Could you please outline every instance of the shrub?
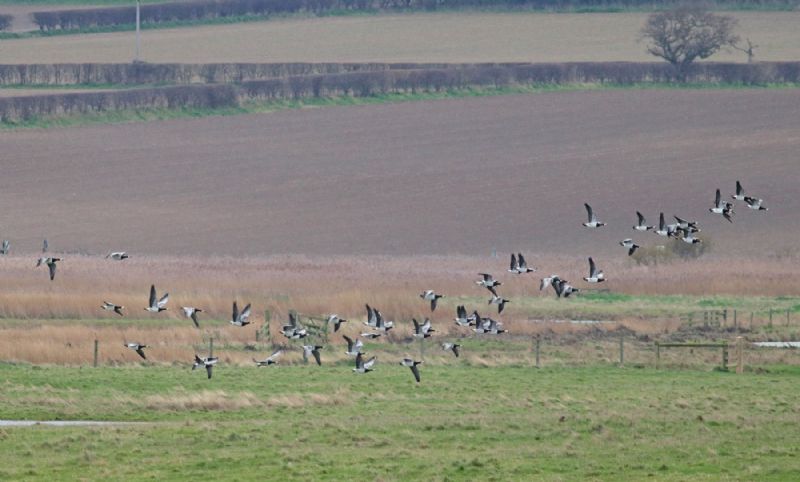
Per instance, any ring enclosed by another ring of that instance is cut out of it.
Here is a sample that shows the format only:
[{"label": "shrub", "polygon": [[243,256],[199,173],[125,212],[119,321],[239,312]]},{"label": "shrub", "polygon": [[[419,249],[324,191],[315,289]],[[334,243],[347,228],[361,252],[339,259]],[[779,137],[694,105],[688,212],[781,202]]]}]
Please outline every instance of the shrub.
[{"label": "shrub", "polygon": [[4,14],[0,15],[0,31],[8,29],[11,25],[13,19],[13,15],[7,15]]}]

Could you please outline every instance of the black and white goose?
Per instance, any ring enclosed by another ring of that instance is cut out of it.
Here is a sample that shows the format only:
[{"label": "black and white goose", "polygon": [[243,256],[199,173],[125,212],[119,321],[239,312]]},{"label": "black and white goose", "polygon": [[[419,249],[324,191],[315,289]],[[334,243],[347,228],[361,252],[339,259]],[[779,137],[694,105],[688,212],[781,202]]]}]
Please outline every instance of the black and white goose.
[{"label": "black and white goose", "polygon": [[102,308],[105,310],[114,312],[121,316],[124,316],[122,312],[124,308],[124,306],[118,305],[105,301],[103,301],[103,303]]},{"label": "black and white goose", "polygon": [[400,363],[400,364],[409,368],[414,376],[417,383],[421,382],[420,381],[420,375],[419,371],[418,366],[424,362],[420,361],[415,361],[410,358],[404,358]]},{"label": "black and white goose", "polygon": [[122,251],[124,252],[112,252],[106,256],[106,259],[110,258],[110,259],[119,261],[124,260],[129,258],[129,256],[126,252]]},{"label": "black and white goose", "polygon": [[356,373],[364,374],[369,372],[373,370],[373,367],[376,361],[376,357],[374,356],[369,359],[365,361],[362,354],[358,353],[356,356],[355,363],[356,367],[352,370]]},{"label": "black and white goose", "polygon": [[758,211],[766,211],[769,209],[763,205],[763,199],[748,196],[744,196],[744,200],[746,203],[748,208]]},{"label": "black and white goose", "polygon": [[44,264],[48,267],[49,271],[50,280],[53,281],[56,273],[56,263],[62,260],[61,258],[51,257],[42,257],[37,260],[36,268]]},{"label": "black and white goose", "polygon": [[736,180],[736,193],[732,195],[731,196],[732,199],[740,201],[745,201],[745,193],[740,181]]},{"label": "black and white goose", "polygon": [[443,350],[446,351],[452,351],[456,358],[460,356],[459,348],[462,346],[458,344],[447,342],[443,342],[441,345]]},{"label": "black and white goose", "polygon": [[558,276],[554,274],[552,274],[548,277],[541,278],[539,287],[540,291],[544,291],[547,287],[552,285],[553,278],[557,280]]},{"label": "black and white goose", "polygon": [[146,357],[144,352],[144,348],[146,348],[149,346],[143,344],[137,343],[125,343],[125,346],[135,351],[141,358],[146,360]]},{"label": "black and white goose", "polygon": [[482,286],[488,289],[492,292],[495,292],[494,288],[501,285],[502,283],[495,280],[491,274],[485,273],[479,273],[479,276],[483,276],[481,280],[475,282],[477,285]]},{"label": "black and white goose", "polygon": [[198,314],[204,310],[198,308],[183,306],[182,309],[186,317],[191,319],[196,327],[199,328]]},{"label": "black and white goose", "polygon": [[195,354],[195,360],[192,367],[192,371],[199,367],[204,366],[207,372],[207,378],[211,380],[213,366],[217,364],[219,358],[215,357],[201,357]]},{"label": "black and white goose", "polygon": [[639,245],[635,244],[631,238],[627,238],[618,243],[622,246],[628,249],[628,254],[629,256],[633,255],[636,250],[640,247]]},{"label": "black and white goose", "polygon": [[489,319],[489,322],[486,333],[495,335],[508,332],[502,328],[502,324],[493,319]]},{"label": "black and white goose", "polygon": [[679,228],[678,233],[676,237],[680,239],[684,242],[688,244],[697,244],[703,242],[699,239],[694,237],[694,233],[691,229],[687,229]]},{"label": "black and white goose", "polygon": [[668,237],[672,236],[674,230],[670,226],[666,224],[663,211],[661,212],[659,218],[659,224],[658,229],[654,230],[654,233],[660,236]]},{"label": "black and white goose", "polygon": [[376,325],[374,328],[375,330],[386,333],[393,328],[393,321],[386,321],[378,309],[374,309],[374,313],[376,318]]},{"label": "black and white goose", "polygon": [[367,315],[367,319],[364,323],[364,325],[371,327],[373,327],[377,326],[377,318],[375,314],[375,309],[371,308],[369,304],[366,304]]},{"label": "black and white goose", "polygon": [[719,214],[732,223],[732,219],[731,215],[735,214],[733,210],[733,204],[729,202],[721,200],[720,188],[716,190],[714,206],[715,207],[709,208],[709,211],[714,214]]},{"label": "black and white goose", "polygon": [[511,256],[509,272],[516,274],[524,274],[536,271],[536,268],[529,268],[525,259],[522,254],[523,253],[518,253],[516,257],[512,252]]},{"label": "black and white goose", "polygon": [[359,335],[367,339],[376,339],[383,335],[381,334],[383,333],[363,332]]},{"label": "black and white goose", "polygon": [[347,336],[343,336],[343,337],[347,343],[347,351],[344,353],[350,356],[355,356],[359,354],[363,348],[363,343],[360,339],[356,339],[355,342]]},{"label": "black and white goose", "polygon": [[607,225],[605,223],[599,222],[591,207],[588,203],[584,203],[588,216],[588,222],[584,223],[583,222],[583,226],[590,228],[596,228]]},{"label": "black and white goose", "polygon": [[598,270],[591,256],[588,258],[589,264],[589,276],[582,278],[586,281],[590,283],[599,283],[605,281],[604,274],[602,270]]},{"label": "black and white goose", "polygon": [[686,231],[696,232],[700,232],[697,222],[693,221],[687,221],[677,216],[674,216],[675,220],[677,221],[676,230],[679,229]]},{"label": "black and white goose", "polygon": [[460,326],[465,327],[470,326],[470,321],[466,309],[464,305],[457,305],[457,315],[455,319],[455,323]]},{"label": "black and white goose", "polygon": [[0,246],[0,255],[8,255],[10,250],[10,241],[6,239],[2,241],[2,246]]},{"label": "black and white goose", "polygon": [[306,358],[313,355],[314,358],[319,366],[321,366],[321,361],[320,350],[324,347],[317,345],[303,345],[304,355],[305,353]]},{"label": "black and white goose", "polygon": [[642,232],[655,229],[653,226],[647,226],[645,218],[639,211],[636,212],[638,220],[637,224],[632,229]]},{"label": "black and white goose", "polygon": [[165,293],[160,299],[157,298],[155,286],[151,285],[150,293],[149,298],[149,304],[147,308],[143,308],[147,311],[156,313],[167,310],[166,305],[169,299],[169,294]]},{"label": "black and white goose", "polygon": [[288,324],[283,325],[280,333],[289,339],[299,339],[307,337],[307,330],[299,324],[296,313],[289,311],[289,320]]},{"label": "black and white goose", "polygon": [[498,294],[493,293],[492,297],[488,302],[489,305],[496,304],[498,307],[498,313],[502,313],[503,310],[506,303],[510,302],[510,300],[509,300],[497,295]]},{"label": "black and white goose", "polygon": [[334,333],[340,329],[341,324],[347,322],[348,320],[340,318],[337,314],[332,314],[327,317],[326,323],[329,327],[332,323],[334,328]]},{"label": "black and white goose", "polygon": [[282,355],[282,349],[278,349],[273,352],[270,356],[265,359],[260,361],[255,359],[252,361],[259,367],[263,367],[272,365],[277,363],[277,359]]},{"label": "black and white goose", "polygon": [[554,277],[552,281],[552,285],[556,293],[559,298],[563,297],[566,298],[575,293],[581,291],[571,285],[566,281],[558,277]]},{"label": "black and white goose", "polygon": [[443,295],[437,294],[432,290],[427,290],[420,294],[420,297],[424,300],[430,302],[431,311],[434,311],[437,305],[437,300],[444,297]]},{"label": "black and white goose", "polygon": [[251,305],[249,302],[241,312],[239,312],[236,300],[235,302],[234,300],[232,310],[232,317],[230,323],[235,326],[242,327],[251,323],[247,320],[251,314]]},{"label": "black and white goose", "polygon": [[420,324],[415,318],[411,318],[414,325],[414,330],[413,337],[423,339],[432,336],[431,333],[435,331],[431,327],[431,322],[429,318],[426,318],[423,324]]}]

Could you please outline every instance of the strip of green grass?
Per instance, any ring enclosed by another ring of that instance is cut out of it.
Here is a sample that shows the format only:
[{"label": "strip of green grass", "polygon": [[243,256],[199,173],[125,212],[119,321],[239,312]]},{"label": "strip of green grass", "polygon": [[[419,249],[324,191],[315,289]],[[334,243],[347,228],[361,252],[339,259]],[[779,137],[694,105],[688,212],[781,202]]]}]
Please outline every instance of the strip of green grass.
[{"label": "strip of green grass", "polygon": [[263,480],[647,480],[792,480],[800,470],[800,417],[796,388],[800,371],[795,367],[759,374],[607,368],[545,369],[502,367],[422,366],[422,384],[415,384],[408,369],[391,360],[380,360],[374,373],[356,376],[347,367],[279,367],[272,369],[218,367],[212,380],[186,367],[71,369],[0,365],[0,385],[4,388],[0,419],[92,419],[149,422],[143,425],[102,428],[0,428],[0,478],[8,480],[148,479]]},{"label": "strip of green grass", "polygon": [[[291,100],[247,102],[241,106],[217,108],[148,109],[123,110],[81,114],[49,118],[34,118],[20,122],[6,121],[0,122],[0,129],[72,127],[78,126],[206,117],[269,113],[292,109],[379,104],[475,97],[521,94],[540,94],[558,92],[570,92],[604,90],[647,89],[706,89],[710,90],[727,89],[776,89],[797,88],[798,84],[774,84],[758,85],[705,83],[701,84],[681,84],[649,83],[647,84],[585,84],[516,86],[492,88],[469,88],[436,92],[402,93],[381,94],[365,97],[332,97]],[[78,84],[72,88],[81,88]]]}]

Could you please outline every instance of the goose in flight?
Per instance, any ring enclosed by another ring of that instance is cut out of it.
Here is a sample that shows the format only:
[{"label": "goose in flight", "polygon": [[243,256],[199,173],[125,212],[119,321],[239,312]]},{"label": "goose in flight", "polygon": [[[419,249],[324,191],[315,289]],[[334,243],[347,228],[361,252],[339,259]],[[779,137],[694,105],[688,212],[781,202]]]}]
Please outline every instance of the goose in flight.
[{"label": "goose in flight", "polygon": [[463,327],[469,326],[471,324],[464,305],[457,305],[457,315],[455,319],[454,319],[456,324]]},{"label": "goose in flight", "polygon": [[561,279],[558,277],[554,277],[552,281],[552,285],[556,293],[559,298],[563,297],[566,298],[572,294],[580,291],[579,289],[572,286],[565,280]]},{"label": "goose in flight", "polygon": [[424,362],[420,361],[415,361],[409,358],[405,358],[399,363],[402,365],[410,368],[411,372],[412,372],[417,383],[421,382],[420,381],[420,375],[419,371],[418,366]]},{"label": "goose in flight", "polygon": [[477,285],[482,286],[488,289],[493,292],[495,287],[500,286],[502,283],[498,281],[494,280],[493,275],[486,273],[479,273],[479,276],[483,276],[481,280],[475,282]]},{"label": "goose in flight", "polygon": [[201,366],[204,366],[207,372],[207,378],[211,380],[212,374],[212,370],[213,366],[217,364],[219,358],[215,357],[208,357],[206,358],[195,355],[195,360],[193,364],[192,371]]},{"label": "goose in flight", "polygon": [[298,321],[296,313],[289,311],[289,320],[288,324],[282,326],[280,333],[286,337],[290,339],[299,339],[307,337],[307,330],[301,326]]},{"label": "goose in flight", "polygon": [[149,346],[143,344],[137,343],[126,343],[125,346],[135,351],[141,358],[146,360],[146,357],[144,352],[144,348],[146,348]]},{"label": "goose in flight", "polygon": [[414,325],[414,331],[413,335],[415,338],[419,338],[423,339],[431,336],[431,332],[436,331],[431,328],[431,322],[429,318],[426,318],[423,324],[420,324],[415,318],[411,318]]},{"label": "goose in flight", "polygon": [[151,312],[157,313],[168,309],[165,307],[169,299],[169,294],[167,293],[164,294],[161,299],[157,299],[156,290],[153,284],[151,286],[149,300],[149,306],[144,310]]},{"label": "goose in flight", "polygon": [[102,308],[105,310],[114,312],[121,316],[123,316],[122,310],[124,309],[124,306],[118,305],[105,301],[103,301],[103,303]]},{"label": "goose in flight", "polygon": [[596,228],[607,225],[605,223],[599,222],[591,207],[587,202],[584,205],[587,211],[588,217],[588,222],[584,223],[583,222],[583,226],[590,228]]},{"label": "goose in flight", "polygon": [[462,345],[448,342],[443,342],[441,345],[443,350],[446,351],[452,351],[456,358],[460,356],[459,349]]},{"label": "goose in flight", "polygon": [[636,212],[638,219],[637,225],[633,226],[633,229],[638,231],[642,231],[642,232],[654,229],[654,227],[652,226],[648,226],[646,223],[645,217],[638,211]]},{"label": "goose in flight", "polygon": [[2,241],[2,245],[0,248],[0,255],[6,255],[9,253],[10,247],[10,241],[6,239]]},{"label": "goose in flight", "polygon": [[251,323],[247,320],[251,314],[251,305],[249,302],[241,312],[239,312],[236,300],[235,302],[234,300],[232,309],[232,318],[230,321],[231,324],[235,326],[242,327]]},{"label": "goose in flight", "polygon": [[769,209],[762,205],[763,201],[762,199],[748,196],[744,196],[744,200],[746,203],[748,208],[758,211],[766,211]]},{"label": "goose in flight", "polygon": [[679,228],[678,232],[677,237],[687,244],[697,244],[702,242],[701,240],[693,236],[694,231],[687,229]]},{"label": "goose in flight", "polygon": [[380,333],[363,332],[359,335],[367,339],[375,339],[383,335]]},{"label": "goose in flight", "polygon": [[589,276],[582,278],[586,281],[590,283],[599,283],[605,281],[604,274],[602,270],[597,270],[595,263],[591,257],[588,258],[589,264]]},{"label": "goose in flight", "polygon": [[509,272],[516,274],[523,274],[536,271],[536,268],[529,268],[526,261],[523,256],[522,253],[518,253],[516,257],[512,252],[511,256]]},{"label": "goose in flight", "polygon": [[363,343],[360,339],[356,339],[355,342],[347,336],[343,336],[343,337],[347,343],[347,350],[344,354],[351,356],[355,356],[362,352],[361,351],[363,347]]},{"label": "goose in flight", "polygon": [[489,305],[494,304],[498,305],[498,314],[502,312],[506,303],[510,302],[511,301],[495,294],[493,294],[491,299],[488,302]]},{"label": "goose in flight", "polygon": [[200,328],[199,325],[198,317],[197,313],[204,311],[198,308],[192,307],[188,307],[184,306],[182,309],[186,317],[191,319],[196,327],[196,328]]},{"label": "goose in flight", "polygon": [[546,290],[545,289],[549,286],[551,286],[553,280],[558,278],[558,276],[554,274],[553,274],[548,277],[541,278],[540,283],[540,288],[539,286],[540,291]]},{"label": "goose in flight", "polygon": [[42,253],[44,253],[48,252],[49,246],[48,240],[44,238],[42,248]]},{"label": "goose in flight", "polygon": [[367,319],[364,323],[364,325],[371,327],[373,327],[377,326],[377,318],[375,314],[375,309],[371,308],[369,304],[366,304],[367,314]]},{"label": "goose in flight", "polygon": [[629,256],[633,255],[636,250],[640,247],[639,245],[635,244],[631,238],[627,238],[618,243],[622,246],[628,249],[628,254]]},{"label": "goose in flight", "polygon": [[61,258],[49,257],[42,257],[37,260],[36,268],[44,264],[48,267],[49,271],[50,280],[53,281],[56,273],[56,263],[62,260]]},{"label": "goose in flight", "polygon": [[732,199],[740,201],[745,201],[745,194],[744,190],[741,185],[740,181],[736,180],[736,193],[732,195],[731,196]]},{"label": "goose in flight", "polygon": [[269,365],[277,364],[277,360],[282,353],[282,349],[276,349],[270,356],[265,359],[260,361],[253,358],[253,362],[255,362],[258,367],[271,366]]},{"label": "goose in flight", "polygon": [[508,332],[506,330],[501,328],[502,324],[493,319],[489,319],[488,326],[485,326],[486,332],[490,334],[494,334],[495,335]]},{"label": "goose in flight", "polygon": [[105,259],[112,258],[110,259],[121,261],[129,258],[129,256],[126,252],[122,251],[124,252],[113,252],[107,255]]},{"label": "goose in flight", "polygon": [[676,226],[676,230],[678,229],[695,232],[700,232],[700,230],[697,226],[697,222],[687,221],[677,216],[673,216],[677,222]]},{"label": "goose in flight", "polygon": [[369,372],[373,370],[372,366],[373,367],[376,361],[375,355],[365,362],[361,353],[357,353],[355,363],[356,367],[352,370],[356,373],[364,374]]},{"label": "goose in flight", "polygon": [[654,233],[660,236],[669,237],[673,235],[674,229],[672,229],[671,225],[667,225],[665,221],[663,212],[661,212],[659,218],[659,224],[658,229],[654,230]]},{"label": "goose in flight", "polygon": [[712,214],[719,214],[732,223],[731,215],[735,214],[733,210],[733,204],[729,202],[721,200],[720,188],[716,190],[714,207],[708,209]]},{"label": "goose in flight", "polygon": [[303,345],[304,355],[305,353],[306,358],[312,354],[319,367],[321,363],[320,351],[324,346],[312,345]]},{"label": "goose in flight", "polygon": [[348,320],[340,318],[337,314],[333,314],[329,315],[326,321],[327,325],[333,324],[334,328],[334,333],[338,331],[342,323],[344,323],[348,321]]},{"label": "goose in flight", "polygon": [[432,290],[427,290],[420,294],[421,298],[426,301],[430,301],[430,305],[431,311],[434,311],[437,305],[437,300],[444,297],[443,295],[437,294]]},{"label": "goose in flight", "polygon": [[374,312],[376,320],[376,325],[374,328],[378,331],[384,332],[386,333],[393,328],[393,321],[385,321],[382,315],[378,309],[374,309]]}]

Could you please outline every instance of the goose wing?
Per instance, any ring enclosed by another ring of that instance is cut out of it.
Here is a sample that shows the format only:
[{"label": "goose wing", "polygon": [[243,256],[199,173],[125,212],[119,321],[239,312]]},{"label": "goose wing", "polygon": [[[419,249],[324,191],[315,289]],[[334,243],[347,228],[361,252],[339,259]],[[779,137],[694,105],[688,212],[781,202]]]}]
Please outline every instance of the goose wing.
[{"label": "goose wing", "polygon": [[452,349],[453,352],[456,357],[458,357],[460,356],[459,351],[459,345],[455,344],[453,344]]},{"label": "goose wing", "polygon": [[416,363],[410,367],[410,368],[412,372],[417,383],[421,382],[420,381],[420,375],[418,367]]},{"label": "goose wing", "polygon": [[596,218],[591,207],[588,203],[584,203],[585,209],[586,207],[588,217],[588,221],[589,223],[593,222],[597,219]]},{"label": "goose wing", "polygon": [[355,361],[356,369],[360,369],[364,367],[363,357],[361,353],[357,353]]},{"label": "goose wing", "polygon": [[510,259],[510,266],[509,270],[512,271],[516,271],[517,267],[518,266],[516,257],[514,253],[512,253]]},{"label": "goose wing", "polygon": [[245,307],[240,313],[239,316],[239,320],[242,322],[246,322],[249,317],[251,314],[251,305],[249,302]]},{"label": "goose wing", "polygon": [[646,223],[646,221],[643,215],[638,211],[636,212],[638,219],[638,226],[644,226]]},{"label": "goose wing", "polygon": [[590,257],[588,258],[590,269],[590,277],[595,277],[596,273],[596,267],[592,257]]},{"label": "goose wing", "polygon": [[527,268],[527,263],[522,254],[518,252],[518,265],[521,270],[526,270]]},{"label": "goose wing", "polygon": [[374,356],[365,362],[363,362],[363,367],[366,369],[371,369],[373,365],[374,365],[376,361],[376,357]]},{"label": "goose wing", "polygon": [[715,200],[715,205],[717,208],[721,207],[721,198],[720,189],[716,189]]},{"label": "goose wing", "polygon": [[412,318],[412,320],[414,327],[414,333],[417,334],[421,334],[420,326],[418,322],[415,318]]},{"label": "goose wing", "polygon": [[661,212],[659,218],[659,230],[662,231],[665,229],[665,221],[663,212]]},{"label": "goose wing", "polygon": [[151,285],[148,307],[155,307],[156,303],[156,291],[154,285]]},{"label": "goose wing", "polygon": [[55,261],[53,261],[48,263],[49,272],[50,280],[53,281],[56,273],[56,265]]},{"label": "goose wing", "polygon": [[210,364],[206,364],[205,366],[207,373],[207,378],[211,380],[212,374],[213,365]]},{"label": "goose wing", "polygon": [[142,346],[140,346],[136,348],[136,352],[138,353],[141,358],[146,360],[146,357]]},{"label": "goose wing", "polygon": [[319,367],[320,365],[321,367],[321,360],[319,348],[321,348],[322,347],[317,347],[315,346],[313,350],[311,352]]},{"label": "goose wing", "polygon": [[277,349],[279,350],[275,350],[267,359],[268,361],[272,361],[274,362],[282,353],[282,349]]},{"label": "goose wing", "polygon": [[165,293],[163,297],[158,301],[157,306],[159,308],[163,308],[167,303],[169,299],[169,293]]},{"label": "goose wing", "polygon": [[486,286],[486,287],[495,297],[498,296],[496,291],[494,287],[490,286]]},{"label": "goose wing", "polygon": [[737,196],[742,196],[744,191],[740,183],[741,182],[737,180],[736,183],[736,192]]}]

